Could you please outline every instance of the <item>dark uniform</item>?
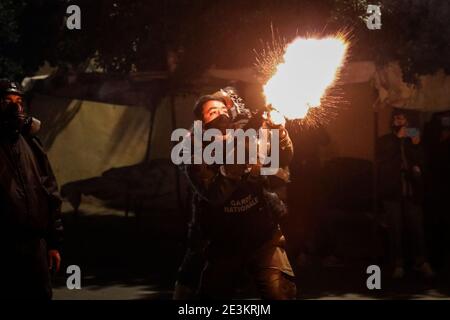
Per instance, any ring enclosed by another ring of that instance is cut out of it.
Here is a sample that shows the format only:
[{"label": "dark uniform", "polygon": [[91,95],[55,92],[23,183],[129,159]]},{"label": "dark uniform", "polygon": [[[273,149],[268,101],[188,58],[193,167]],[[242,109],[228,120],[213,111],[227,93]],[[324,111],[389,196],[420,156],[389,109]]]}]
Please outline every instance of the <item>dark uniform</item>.
[{"label": "dark uniform", "polygon": [[58,249],[62,240],[62,226],[60,216],[61,201],[57,192],[57,184],[46,155],[38,139],[24,132],[9,132],[4,127],[0,127],[0,249],[3,257],[0,269],[3,293],[10,298],[37,298],[48,299],[52,297],[47,251],[53,249]]},{"label": "dark uniform", "polygon": [[[199,266],[205,265],[200,279],[199,294],[200,298],[231,298],[243,272],[249,272],[253,277],[263,299],[293,299],[296,295],[293,271],[285,251],[285,239],[279,227],[279,220],[286,212],[286,207],[274,189],[282,189],[270,182],[276,178],[268,176],[245,174],[238,180],[227,177],[220,165],[202,165],[186,165],[186,173],[194,189],[193,216],[190,231],[191,246],[179,271],[179,281],[191,286],[197,282]],[[286,166],[292,157],[292,144],[286,131],[282,128],[283,134],[280,143],[280,166]]]},{"label": "dark uniform", "polygon": [[406,232],[409,235],[413,257],[418,265],[422,264],[425,260],[425,244],[423,226],[423,219],[421,206],[423,201],[423,184],[421,172],[415,172],[413,168],[416,167],[423,170],[423,159],[420,145],[414,145],[409,138],[398,138],[393,132],[380,137],[377,144],[377,150],[379,193],[389,220],[390,229],[390,242],[392,259],[396,265],[403,265],[403,237]]}]

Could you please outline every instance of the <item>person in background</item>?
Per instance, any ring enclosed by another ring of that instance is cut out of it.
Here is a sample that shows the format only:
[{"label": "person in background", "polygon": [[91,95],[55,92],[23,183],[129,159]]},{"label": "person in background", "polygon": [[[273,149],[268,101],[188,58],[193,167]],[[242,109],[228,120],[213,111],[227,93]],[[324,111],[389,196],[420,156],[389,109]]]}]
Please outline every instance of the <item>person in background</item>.
[{"label": "person in background", "polygon": [[2,292],[6,297],[14,299],[51,299],[52,293],[50,278],[51,270],[59,271],[61,260],[59,249],[61,245],[63,228],[60,217],[61,200],[57,192],[57,183],[46,155],[40,143],[33,134],[37,130],[36,125],[37,121],[26,114],[22,98],[23,92],[18,84],[3,78],[0,82],[0,233],[0,247],[3,257],[0,269],[2,280]]},{"label": "person in background", "polygon": [[404,260],[403,239],[407,236],[414,262],[414,269],[427,277],[432,277],[434,273],[426,258],[422,208],[423,196],[423,160],[420,135],[418,129],[410,127],[406,112],[395,108],[392,114],[391,132],[378,139],[376,157],[378,172],[379,192],[389,224],[389,239],[392,263],[394,267],[393,278],[402,278],[404,274]]}]

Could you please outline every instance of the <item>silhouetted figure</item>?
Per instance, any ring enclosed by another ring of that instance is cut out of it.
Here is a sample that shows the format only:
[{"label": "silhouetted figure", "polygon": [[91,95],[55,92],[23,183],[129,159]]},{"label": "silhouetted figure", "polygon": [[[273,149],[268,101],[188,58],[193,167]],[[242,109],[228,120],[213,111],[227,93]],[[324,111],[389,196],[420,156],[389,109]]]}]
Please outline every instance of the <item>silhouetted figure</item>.
[{"label": "silhouetted figure", "polygon": [[407,235],[414,262],[414,268],[428,277],[434,274],[426,258],[423,219],[422,213],[423,191],[423,156],[420,143],[420,134],[416,128],[410,128],[408,119],[404,111],[395,109],[392,115],[392,132],[379,138],[377,145],[376,159],[378,163],[378,172],[379,192],[389,224],[391,258],[394,266],[393,278],[400,278],[404,276],[404,259],[403,238]]},{"label": "silhouetted figure", "polygon": [[0,269],[3,296],[10,298],[50,299],[52,295],[49,270],[54,266],[58,271],[61,258],[58,250],[62,237],[62,226],[60,218],[60,209],[61,201],[58,195],[56,181],[47,158],[39,142],[32,134],[32,119],[26,116],[23,106],[21,88],[16,84],[6,80],[0,80],[0,229],[0,247],[2,254],[2,261]]}]

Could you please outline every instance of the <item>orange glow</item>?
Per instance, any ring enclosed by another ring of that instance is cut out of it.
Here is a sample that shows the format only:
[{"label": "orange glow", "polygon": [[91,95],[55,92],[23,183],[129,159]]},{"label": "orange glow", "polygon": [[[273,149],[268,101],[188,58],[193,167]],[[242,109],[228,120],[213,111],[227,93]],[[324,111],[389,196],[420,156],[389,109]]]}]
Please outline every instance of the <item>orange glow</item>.
[{"label": "orange glow", "polygon": [[269,113],[269,118],[270,118],[272,123],[276,125],[282,125],[284,126],[286,121],[284,117],[281,113],[276,110],[271,110]]},{"label": "orange glow", "polygon": [[321,100],[325,94],[327,89],[335,82],[338,77],[340,69],[344,62],[347,54],[348,44],[342,35],[318,39],[314,38],[303,38],[299,37],[287,45],[283,59],[284,61],[277,66],[275,73],[267,82],[263,88],[264,95],[266,99],[266,104],[270,104],[288,119],[302,119],[307,115],[309,108],[320,106]]}]

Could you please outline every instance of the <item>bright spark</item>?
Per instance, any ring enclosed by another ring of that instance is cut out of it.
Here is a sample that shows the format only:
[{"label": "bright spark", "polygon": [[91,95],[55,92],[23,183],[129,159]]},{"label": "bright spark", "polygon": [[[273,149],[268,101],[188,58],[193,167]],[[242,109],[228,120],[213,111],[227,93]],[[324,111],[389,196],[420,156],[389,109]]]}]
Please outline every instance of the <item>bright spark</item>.
[{"label": "bright spark", "polygon": [[332,86],[338,78],[341,68],[345,61],[348,47],[348,44],[343,36],[337,35],[337,36],[322,38],[305,38],[299,37],[287,45],[282,62],[277,66],[274,74],[266,83],[263,88],[264,95],[266,99],[266,103],[271,105],[288,119],[303,119],[308,113],[309,109],[320,106],[322,100],[325,96],[328,88]]}]

